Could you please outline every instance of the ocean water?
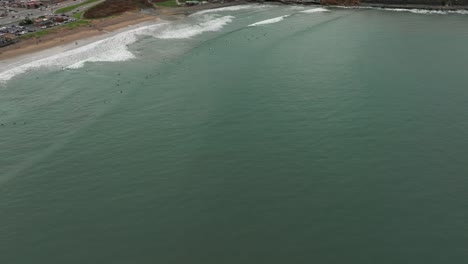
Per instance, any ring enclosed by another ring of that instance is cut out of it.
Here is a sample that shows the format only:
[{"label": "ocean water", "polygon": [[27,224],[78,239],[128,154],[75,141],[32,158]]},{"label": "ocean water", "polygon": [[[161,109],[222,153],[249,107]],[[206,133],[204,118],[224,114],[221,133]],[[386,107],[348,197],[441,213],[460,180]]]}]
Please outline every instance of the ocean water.
[{"label": "ocean water", "polygon": [[0,264],[47,263],[204,263],[465,263],[468,259],[468,41],[467,14],[443,12],[304,7],[298,6],[246,5],[199,12],[181,20],[144,26],[83,47],[13,68],[0,74]]}]

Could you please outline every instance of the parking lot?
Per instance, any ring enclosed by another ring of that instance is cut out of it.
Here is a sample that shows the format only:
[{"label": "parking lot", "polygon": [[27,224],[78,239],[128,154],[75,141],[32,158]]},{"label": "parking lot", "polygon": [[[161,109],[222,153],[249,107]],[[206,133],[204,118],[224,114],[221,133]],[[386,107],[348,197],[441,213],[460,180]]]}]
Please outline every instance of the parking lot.
[{"label": "parking lot", "polygon": [[74,1],[72,0],[68,0],[48,6],[45,5],[38,8],[24,8],[14,7],[10,5],[4,3],[7,1],[0,1],[0,14],[6,15],[4,17],[0,17],[0,27],[17,23],[27,18],[31,18],[43,16],[49,16],[53,15],[55,10],[68,6],[78,4],[86,0],[78,0]]}]

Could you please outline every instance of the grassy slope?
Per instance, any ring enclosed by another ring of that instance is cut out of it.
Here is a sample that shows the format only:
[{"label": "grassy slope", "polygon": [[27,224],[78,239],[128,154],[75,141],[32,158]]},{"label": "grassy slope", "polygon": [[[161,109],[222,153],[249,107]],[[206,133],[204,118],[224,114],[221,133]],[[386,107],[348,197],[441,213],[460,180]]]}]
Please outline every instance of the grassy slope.
[{"label": "grassy slope", "polygon": [[99,1],[97,0],[88,0],[81,3],[74,5],[58,9],[55,11],[53,12],[56,14],[65,13],[73,10],[81,6],[82,6],[95,2]]},{"label": "grassy slope", "polygon": [[77,28],[83,26],[89,25],[91,22],[88,20],[80,20],[72,22],[60,26],[47,29],[39,31],[26,34],[21,36],[20,39],[27,39],[37,37],[35,38],[40,37],[56,31],[61,28]]},{"label": "grassy slope", "polygon": [[71,16],[78,20],[79,19],[83,18],[82,17],[82,13],[83,15],[84,11],[80,11],[82,12],[79,12],[75,14],[74,14]]},{"label": "grassy slope", "polygon": [[167,0],[169,1],[159,2],[153,3],[156,5],[154,6],[163,7],[176,7],[178,6],[176,1],[174,0]]}]

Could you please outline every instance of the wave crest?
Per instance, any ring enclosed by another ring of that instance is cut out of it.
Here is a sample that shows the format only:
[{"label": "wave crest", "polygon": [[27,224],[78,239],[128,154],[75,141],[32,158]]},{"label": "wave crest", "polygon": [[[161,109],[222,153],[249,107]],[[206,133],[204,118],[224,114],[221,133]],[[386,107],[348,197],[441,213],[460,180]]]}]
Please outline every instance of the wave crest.
[{"label": "wave crest", "polygon": [[334,6],[338,8],[349,9],[369,9],[386,11],[401,12],[407,12],[417,14],[432,15],[430,14],[437,15],[457,14],[460,15],[468,15],[468,10],[457,10],[425,9],[421,9],[399,8],[384,8],[380,7],[364,6]]},{"label": "wave crest", "polygon": [[168,28],[158,32],[156,32],[152,35],[157,38],[164,39],[180,39],[189,38],[200,34],[206,32],[213,31],[217,31],[223,28],[224,26],[232,21],[234,17],[232,16],[225,16],[217,18],[213,18],[212,16],[207,16],[204,21],[194,25],[192,24],[186,24],[171,26]]},{"label": "wave crest", "polygon": [[325,8],[312,8],[314,9],[309,9],[301,11],[300,13],[313,13],[323,12],[327,12],[331,11]]},{"label": "wave crest", "polygon": [[290,15],[285,15],[283,16],[282,16],[265,20],[254,23],[249,25],[249,27],[261,25],[276,23],[281,21],[285,19],[284,18],[288,17]]},{"label": "wave crest", "polygon": [[247,4],[249,5],[240,5],[224,7],[212,9],[205,10],[197,12],[189,16],[196,16],[210,13],[227,12],[237,11],[241,10],[258,9],[262,9],[268,7],[267,5]]}]

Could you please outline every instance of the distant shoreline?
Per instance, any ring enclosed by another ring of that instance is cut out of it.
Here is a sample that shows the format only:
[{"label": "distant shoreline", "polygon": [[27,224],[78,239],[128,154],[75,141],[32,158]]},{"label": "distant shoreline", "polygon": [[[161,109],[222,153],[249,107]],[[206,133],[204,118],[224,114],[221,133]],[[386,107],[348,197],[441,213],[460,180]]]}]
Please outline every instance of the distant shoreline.
[{"label": "distant shoreline", "polygon": [[397,4],[384,4],[362,3],[356,6],[359,7],[364,7],[383,8],[404,9],[416,9],[431,10],[452,11],[464,10],[468,10],[468,6],[447,6],[421,5],[417,5],[409,4],[405,5]]},{"label": "distant shoreline", "polygon": [[249,4],[259,4],[263,3],[274,4],[291,4],[317,6],[333,8],[364,8],[412,9],[450,11],[468,10],[468,6],[444,6],[422,5],[375,4],[363,3],[357,5],[327,5],[304,3],[303,0],[295,0],[291,1],[273,1],[269,2],[259,1],[237,1],[222,3],[210,3],[196,6],[172,8],[159,8],[153,12],[149,13],[144,13],[136,11],[132,12],[126,12],[120,15],[108,18],[91,20],[91,24],[79,28],[58,30],[50,33],[44,36],[26,39],[5,47],[0,48],[0,73],[21,63],[30,62],[42,57],[47,53],[47,55],[54,54],[73,49],[110,36],[113,34],[143,25],[149,23],[154,23],[164,20],[177,20],[196,12],[204,10],[236,5]]}]

